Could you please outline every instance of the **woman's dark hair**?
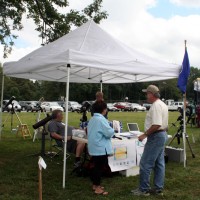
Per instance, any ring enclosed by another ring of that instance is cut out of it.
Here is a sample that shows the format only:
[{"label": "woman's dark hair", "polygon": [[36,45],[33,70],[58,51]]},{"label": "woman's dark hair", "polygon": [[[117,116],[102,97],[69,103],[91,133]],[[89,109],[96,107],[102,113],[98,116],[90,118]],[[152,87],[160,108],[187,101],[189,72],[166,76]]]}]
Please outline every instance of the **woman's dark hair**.
[{"label": "woman's dark hair", "polygon": [[96,101],[93,105],[93,109],[94,113],[102,113],[103,111],[103,110],[107,109],[107,104],[103,101]]}]

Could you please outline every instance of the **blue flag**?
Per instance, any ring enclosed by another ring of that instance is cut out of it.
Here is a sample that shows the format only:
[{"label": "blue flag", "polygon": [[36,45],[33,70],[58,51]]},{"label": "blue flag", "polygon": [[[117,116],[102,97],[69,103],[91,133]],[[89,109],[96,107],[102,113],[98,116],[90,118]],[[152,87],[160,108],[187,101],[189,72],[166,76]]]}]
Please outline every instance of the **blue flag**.
[{"label": "blue flag", "polygon": [[183,94],[186,93],[186,89],[189,73],[190,75],[190,65],[188,55],[186,47],[185,49],[185,53],[182,64],[182,68],[178,78],[178,81],[177,86]]}]

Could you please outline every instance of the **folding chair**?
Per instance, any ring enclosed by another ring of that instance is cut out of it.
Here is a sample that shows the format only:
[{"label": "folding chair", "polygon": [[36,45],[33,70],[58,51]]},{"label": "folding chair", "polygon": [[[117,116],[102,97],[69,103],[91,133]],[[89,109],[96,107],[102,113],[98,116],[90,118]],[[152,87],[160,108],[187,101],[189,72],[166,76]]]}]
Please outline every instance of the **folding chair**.
[{"label": "folding chair", "polygon": [[[48,154],[51,159],[52,159],[57,156],[59,156],[59,155],[64,153],[64,148],[63,150],[64,145],[63,141],[60,141],[60,146],[58,141],[57,143],[56,140],[56,139],[52,137],[49,131],[48,132],[48,127],[49,121],[45,126],[45,130],[48,134],[50,139],[50,150]],[[70,156],[71,155],[66,152],[66,158],[67,160]]]}]

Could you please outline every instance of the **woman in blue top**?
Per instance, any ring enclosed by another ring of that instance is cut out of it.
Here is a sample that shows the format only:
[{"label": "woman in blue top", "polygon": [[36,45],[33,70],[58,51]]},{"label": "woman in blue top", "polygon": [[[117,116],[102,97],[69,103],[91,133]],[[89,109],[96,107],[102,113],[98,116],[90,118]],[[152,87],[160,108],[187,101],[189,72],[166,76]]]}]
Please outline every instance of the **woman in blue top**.
[{"label": "woman in blue top", "polygon": [[110,126],[107,120],[104,116],[106,114],[107,110],[107,104],[103,101],[96,101],[93,105],[94,113],[93,117],[90,120],[88,126],[88,149],[89,153],[92,157],[92,159],[94,163],[94,169],[93,169],[91,174],[91,178],[93,185],[93,189],[96,195],[97,194],[101,194],[106,195],[109,193],[104,191],[104,187],[100,186],[101,178],[101,172],[102,166],[108,163],[108,155],[113,153],[112,148],[111,142],[111,138],[114,134],[114,129],[110,127]]}]

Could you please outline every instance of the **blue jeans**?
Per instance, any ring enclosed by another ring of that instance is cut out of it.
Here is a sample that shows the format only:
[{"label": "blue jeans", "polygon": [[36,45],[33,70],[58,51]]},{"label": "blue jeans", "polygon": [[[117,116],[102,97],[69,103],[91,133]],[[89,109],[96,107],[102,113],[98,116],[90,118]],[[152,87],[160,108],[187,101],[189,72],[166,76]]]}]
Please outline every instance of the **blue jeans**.
[{"label": "blue jeans", "polygon": [[154,188],[157,190],[162,190],[164,186],[165,169],[164,150],[165,144],[167,140],[167,135],[165,131],[161,131],[163,132],[154,133],[148,136],[146,145],[145,145],[143,154],[142,155],[140,163],[140,187],[139,187],[141,191],[146,191],[150,189],[150,176],[153,169],[154,171],[154,181],[153,179],[154,184]]}]

